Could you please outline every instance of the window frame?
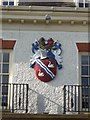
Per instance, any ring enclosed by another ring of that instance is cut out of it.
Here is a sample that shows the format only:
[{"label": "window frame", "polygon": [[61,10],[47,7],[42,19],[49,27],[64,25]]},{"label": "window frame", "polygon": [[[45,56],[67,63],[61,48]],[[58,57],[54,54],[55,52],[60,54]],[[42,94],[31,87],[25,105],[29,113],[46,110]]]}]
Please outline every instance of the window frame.
[{"label": "window frame", "polygon": [[[3,6],[9,6],[14,6],[14,2],[14,0],[3,0],[2,3]],[[10,5],[10,4],[12,1],[13,3],[12,5]],[[6,2],[8,3],[5,5],[4,4]]]},{"label": "window frame", "polygon": [[[7,83],[12,83],[13,75],[13,49],[15,45],[16,41],[17,40],[6,40],[0,39],[0,50],[1,54],[3,52],[8,52],[10,56],[8,57],[10,57],[9,60],[9,82]],[[5,107],[9,107],[10,103],[12,104],[12,100],[11,102],[12,98],[12,97],[9,96],[9,94],[10,90],[9,92],[10,88],[8,86],[8,90],[7,101],[6,105],[8,105]],[[2,88],[1,91],[2,93]],[[6,85],[7,85],[7,84],[6,83]]]},{"label": "window frame", "polygon": [[[82,85],[81,82],[81,77],[85,77],[81,75],[81,57],[82,55],[86,55],[89,56],[90,54],[90,52],[79,52],[79,84]],[[86,76],[87,76],[87,75],[86,74]]]},{"label": "window frame", "polygon": [[[0,75],[1,78],[2,83],[1,81],[2,84],[3,82],[2,78],[4,75],[8,75],[9,77],[7,83],[3,83],[5,84],[10,83],[12,82],[13,74],[12,76],[13,72],[12,73],[13,69],[12,71],[13,66],[12,68],[13,62],[13,57],[12,59],[13,55],[12,50],[5,49],[1,50],[0,49],[0,53],[2,54],[2,61],[3,59],[3,53],[9,53],[9,62],[5,62],[1,61],[0,63],[1,65],[1,69],[4,62],[5,63],[9,64],[9,69],[8,73],[3,73],[2,69],[0,74],[1,76]],[[8,105],[9,99],[8,95],[9,97],[9,87],[8,90],[7,95],[5,92],[4,95],[2,90],[2,98],[7,97],[7,101],[6,102],[8,103],[3,103],[2,101],[2,106],[7,105]],[[8,87],[6,84],[5,86],[1,86],[4,87]],[[2,87],[2,89],[3,89],[3,88]]]},{"label": "window frame", "polygon": [[[2,0],[2,5],[5,6],[9,5],[8,4],[8,0],[4,0],[3,2]],[[6,3],[7,3],[7,4],[6,5]]]},{"label": "window frame", "polygon": [[[88,1],[84,0],[82,0],[82,2],[79,0],[79,4],[78,2],[79,5],[77,5],[81,8],[88,8],[89,6],[89,0]],[[83,6],[80,6],[81,5]]]},{"label": "window frame", "polygon": [[[88,75],[84,75],[86,76],[82,75],[81,70],[82,72],[81,68],[82,64],[81,62],[81,58],[83,55],[88,56],[90,56],[90,52],[79,52],[79,64],[78,62],[79,68],[79,84],[82,85],[82,77],[90,78],[88,77],[90,77],[89,72],[88,70]],[[87,97],[89,96],[83,96],[82,90],[81,89],[80,97],[81,99],[80,100],[81,102],[80,107],[83,111],[84,109],[88,111],[88,108],[87,107],[83,107],[83,103],[82,105],[83,101],[84,98],[84,100],[89,98]],[[89,63],[88,66],[90,66]],[[84,89],[86,89],[85,87]]]}]

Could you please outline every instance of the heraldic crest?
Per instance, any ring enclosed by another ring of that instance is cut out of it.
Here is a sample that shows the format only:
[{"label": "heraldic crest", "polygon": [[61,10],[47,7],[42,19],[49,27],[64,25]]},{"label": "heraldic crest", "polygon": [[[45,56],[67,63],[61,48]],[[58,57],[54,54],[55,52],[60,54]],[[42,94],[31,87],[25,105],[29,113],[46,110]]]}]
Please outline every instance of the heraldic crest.
[{"label": "heraldic crest", "polygon": [[45,38],[41,37],[39,40],[35,40],[33,44],[32,42],[32,52],[35,54],[31,57],[30,62],[30,67],[33,68],[34,68],[36,75],[38,79],[44,82],[48,82],[54,79],[56,75],[57,71],[57,67],[60,70],[62,67],[62,61],[61,54],[62,52],[61,45],[58,40],[56,41],[55,41],[51,38],[47,40]]}]

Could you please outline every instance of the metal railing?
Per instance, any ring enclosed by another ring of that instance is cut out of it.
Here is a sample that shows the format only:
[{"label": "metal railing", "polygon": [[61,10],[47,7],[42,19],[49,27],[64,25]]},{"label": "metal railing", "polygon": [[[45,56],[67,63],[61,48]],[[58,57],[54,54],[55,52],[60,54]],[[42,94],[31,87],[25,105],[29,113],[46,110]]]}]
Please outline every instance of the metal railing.
[{"label": "metal railing", "polygon": [[2,111],[18,112],[23,112],[27,113],[28,111],[28,84],[11,84],[7,83],[9,84],[2,83],[1,85],[2,89]]},{"label": "metal railing", "polygon": [[[7,111],[21,113],[27,113],[28,111],[28,101],[29,97],[28,95],[29,89],[29,85],[27,84],[8,84],[3,83],[2,85],[1,83],[2,91],[2,111]],[[75,112],[90,112],[90,84],[89,86],[79,85],[65,85],[63,89],[64,91],[63,95],[64,95],[62,100],[63,100],[62,102],[64,103],[62,107],[63,107],[63,113],[66,114],[68,112],[72,113]],[[32,90],[31,88],[30,90]]]},{"label": "metal railing", "polygon": [[64,114],[68,112],[79,112],[77,113],[82,112],[90,112],[90,85],[86,86],[88,85],[84,86],[86,85],[65,85],[64,88],[64,104],[63,108],[65,108],[63,110]]}]

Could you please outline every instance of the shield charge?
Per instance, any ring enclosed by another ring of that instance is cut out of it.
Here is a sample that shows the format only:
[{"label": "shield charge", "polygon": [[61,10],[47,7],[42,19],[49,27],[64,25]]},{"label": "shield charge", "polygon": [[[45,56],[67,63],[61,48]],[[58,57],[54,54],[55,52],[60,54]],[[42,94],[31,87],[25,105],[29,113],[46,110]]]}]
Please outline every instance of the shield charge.
[{"label": "shield charge", "polygon": [[[34,68],[36,75],[38,79],[44,82],[48,82],[54,79],[55,78],[57,69],[56,60],[52,59],[46,59],[42,60],[41,58],[40,62],[41,60],[42,65],[44,64],[44,66],[43,66],[39,66],[41,65],[37,63],[39,62],[36,62]],[[43,67],[44,67],[44,68],[43,69]]]}]

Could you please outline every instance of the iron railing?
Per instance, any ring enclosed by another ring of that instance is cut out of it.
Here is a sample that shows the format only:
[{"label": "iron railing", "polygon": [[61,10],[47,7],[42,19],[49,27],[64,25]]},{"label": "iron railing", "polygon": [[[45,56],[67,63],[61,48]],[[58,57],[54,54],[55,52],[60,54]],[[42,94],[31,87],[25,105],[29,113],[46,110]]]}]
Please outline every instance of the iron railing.
[{"label": "iron railing", "polygon": [[[28,101],[29,97],[28,95],[29,89],[29,85],[27,84],[7,84],[3,83],[2,85],[1,83],[2,91],[2,111],[6,111],[15,112],[22,113],[20,112],[27,113],[28,111]],[[64,91],[63,95],[64,95],[63,101],[62,102],[64,103],[62,107],[63,107],[63,113],[66,114],[68,112],[79,112],[77,113],[82,112],[90,112],[90,84],[89,86],[79,85],[65,85],[63,89]]]},{"label": "iron railing", "polygon": [[90,85],[86,86],[88,85],[84,86],[86,85],[65,85],[64,88],[64,104],[63,109],[64,107],[63,111],[64,109],[64,114],[67,112],[79,112],[77,113],[82,112],[90,112]]},{"label": "iron railing", "polygon": [[18,112],[21,112],[19,111],[27,113],[28,111],[28,84],[11,84],[7,83],[9,84],[2,83],[1,85],[2,89],[2,111]]}]

